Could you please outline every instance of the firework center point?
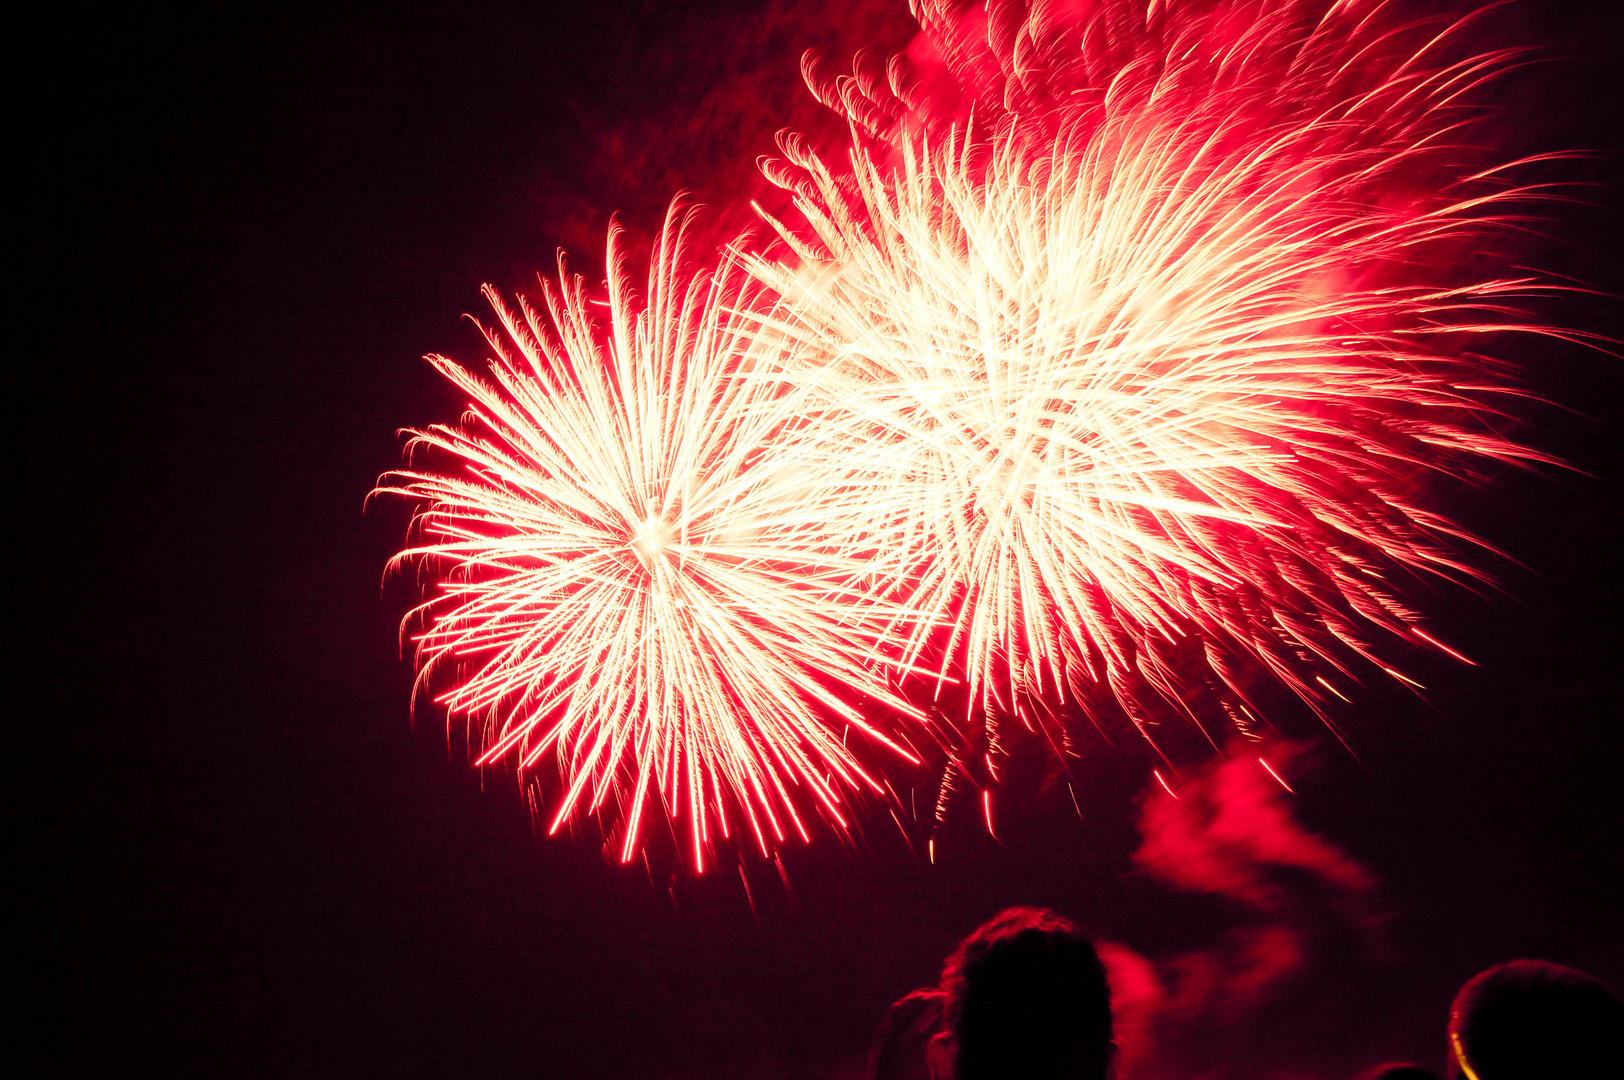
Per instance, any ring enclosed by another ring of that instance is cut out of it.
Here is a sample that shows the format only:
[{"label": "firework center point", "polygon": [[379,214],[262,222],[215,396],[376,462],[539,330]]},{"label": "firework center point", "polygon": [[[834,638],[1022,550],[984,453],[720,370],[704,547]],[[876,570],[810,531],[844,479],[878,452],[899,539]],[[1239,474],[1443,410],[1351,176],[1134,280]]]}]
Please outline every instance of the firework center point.
[{"label": "firework center point", "polygon": [[638,528],[630,544],[640,561],[649,569],[671,547],[673,536],[670,526],[660,518],[650,516]]}]

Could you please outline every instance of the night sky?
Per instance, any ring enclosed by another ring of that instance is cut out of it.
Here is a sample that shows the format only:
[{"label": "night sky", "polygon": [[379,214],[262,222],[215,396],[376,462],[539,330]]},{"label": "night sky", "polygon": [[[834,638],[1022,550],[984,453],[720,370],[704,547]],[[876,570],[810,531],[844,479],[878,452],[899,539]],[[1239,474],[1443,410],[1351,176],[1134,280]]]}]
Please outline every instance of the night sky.
[{"label": "night sky", "polygon": [[[363,498],[400,456],[399,427],[454,419],[462,404],[420,358],[427,351],[479,361],[479,284],[526,290],[561,245],[595,274],[610,211],[645,238],[680,187],[738,221],[775,128],[826,123],[798,83],[801,50],[897,49],[911,36],[904,2],[599,3],[287,8],[247,4],[203,14],[53,5],[12,51],[22,106],[13,170],[24,175],[11,407],[7,782],[14,981],[42,1075],[784,1078],[856,1076],[886,1004],[933,977],[956,940],[1005,904],[1045,904],[1154,959],[1216,949],[1241,916],[1228,901],[1176,891],[1132,861],[1151,762],[1139,745],[1099,746],[1076,792],[1017,799],[996,841],[950,820],[936,866],[921,862],[878,807],[860,816],[858,836],[786,849],[783,865],[734,857],[703,878],[606,859],[593,837],[538,837],[512,779],[469,769],[465,741],[429,709],[412,721],[397,624],[415,593],[381,572],[404,536],[407,507]],[[1376,685],[1343,720],[1352,754],[1308,720],[1284,718],[1297,822],[1378,878],[1376,946],[1331,942],[1269,1017],[1273,1053],[1324,1079],[1394,1056],[1440,1067],[1447,1000],[1475,970],[1515,955],[1554,958],[1624,985],[1624,948],[1616,913],[1624,889],[1621,574],[1624,371],[1612,355],[1524,339],[1501,350],[1526,370],[1525,438],[1573,464],[1438,497],[1510,557],[1492,565],[1504,591],[1432,590],[1418,600],[1479,667],[1414,657],[1426,700]],[[1530,264],[1621,294],[1624,23],[1613,3],[1527,2],[1491,21],[1485,42],[1540,45],[1546,58],[1493,91],[1506,151],[1598,150],[1529,175],[1584,183],[1527,244]],[[1540,309],[1562,325],[1624,338],[1617,300],[1575,293]],[[1213,1075],[1255,1076],[1235,1057]]]}]

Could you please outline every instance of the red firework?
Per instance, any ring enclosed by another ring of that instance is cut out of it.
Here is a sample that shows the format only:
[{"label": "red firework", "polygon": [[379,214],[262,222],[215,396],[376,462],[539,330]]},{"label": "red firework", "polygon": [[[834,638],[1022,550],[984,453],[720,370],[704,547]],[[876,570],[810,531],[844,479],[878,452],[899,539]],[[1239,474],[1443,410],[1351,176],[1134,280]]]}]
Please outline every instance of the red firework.
[{"label": "red firework", "polygon": [[557,283],[542,282],[545,316],[521,301],[516,312],[486,288],[502,329],[489,331],[491,383],[442,356],[429,359],[472,400],[463,425],[414,431],[408,453],[421,452],[451,471],[403,470],[386,476],[380,489],[421,503],[413,525],[421,541],[394,559],[422,565],[438,579],[437,594],[412,613],[422,685],[449,683],[436,700],[483,732],[482,765],[508,759],[527,772],[551,756],[562,772],[549,830],[590,814],[620,833],[621,860],[635,856],[650,801],[686,825],[693,864],[703,869],[707,847],[731,834],[730,815],[763,853],[793,832],[805,838],[807,809],[842,827],[844,790],[883,791],[847,746],[849,734],[912,757],[867,719],[875,703],[898,716],[918,715],[890,690],[879,658],[896,654],[894,605],[851,594],[863,553],[840,546],[858,531],[839,525],[868,499],[864,477],[833,457],[794,393],[770,376],[772,298],[729,264],[710,272],[689,262],[683,238],[691,216],[673,209],[651,265],[646,299],[635,296],[611,231],[605,327],[581,280],[560,271]]},{"label": "red firework", "polygon": [[1146,734],[1171,707],[1206,733],[1226,718],[1248,735],[1260,713],[1258,669],[1319,710],[1364,668],[1407,681],[1386,654],[1393,639],[1452,654],[1403,596],[1408,577],[1475,578],[1474,539],[1426,506],[1418,481],[1426,473],[1470,476],[1480,463],[1547,460],[1505,437],[1496,396],[1514,392],[1501,367],[1463,344],[1503,331],[1540,332],[1509,305],[1541,286],[1467,254],[1515,220],[1514,205],[1540,194],[1501,181],[1516,162],[1466,169],[1457,144],[1468,92],[1507,62],[1509,52],[1445,60],[1459,25],[1395,27],[1386,3],[1101,3],[990,3],[983,9],[924,3],[925,44],[886,66],[823,84],[809,63],[808,82],[852,124],[851,152],[836,160],[789,136],[767,174],[791,192],[807,228],[778,227],[795,259],[754,258],[752,269],[796,314],[826,413],[892,468],[892,498],[874,503],[866,528],[882,541],[870,585],[919,613],[904,659],[968,681],[975,757],[998,746],[997,717],[1017,715],[1031,728],[1036,703],[1076,699],[1089,716],[1121,710]]},{"label": "red firework", "polygon": [[635,300],[611,239],[606,325],[576,278],[545,286],[546,316],[500,304],[491,384],[443,357],[433,362],[474,401],[466,424],[413,433],[453,471],[401,470],[382,488],[419,500],[418,544],[397,557],[431,569],[439,592],[415,613],[423,679],[485,735],[482,761],[560,766],[553,828],[587,813],[614,819],[623,859],[635,855],[651,805],[685,821],[696,865],[737,818],[763,852],[803,826],[806,808],[843,827],[841,791],[885,791],[843,734],[899,751],[920,699],[962,680],[972,736],[940,736],[966,772],[990,774],[1002,716],[1066,737],[1046,716],[1123,712],[1146,734],[1172,709],[1216,741],[1215,719],[1253,734],[1259,671],[1319,710],[1363,671],[1402,676],[1387,652],[1395,641],[1451,653],[1404,598],[1409,577],[1476,578],[1476,540],[1426,505],[1419,478],[1546,459],[1506,438],[1495,399],[1513,390],[1501,367],[1464,344],[1507,331],[1538,332],[1512,306],[1540,283],[1458,255],[1512,223],[1516,204],[1539,195],[1502,179],[1518,162],[1461,166],[1467,97],[1510,53],[1447,60],[1455,26],[1399,26],[1387,4],[1366,1],[992,3],[981,9],[922,2],[920,45],[884,68],[811,85],[851,122],[849,154],[822,155],[791,135],[765,173],[792,193],[805,227],[776,224],[784,248],[739,241],[714,271],[689,265],[675,218],[654,254],[646,301]]}]

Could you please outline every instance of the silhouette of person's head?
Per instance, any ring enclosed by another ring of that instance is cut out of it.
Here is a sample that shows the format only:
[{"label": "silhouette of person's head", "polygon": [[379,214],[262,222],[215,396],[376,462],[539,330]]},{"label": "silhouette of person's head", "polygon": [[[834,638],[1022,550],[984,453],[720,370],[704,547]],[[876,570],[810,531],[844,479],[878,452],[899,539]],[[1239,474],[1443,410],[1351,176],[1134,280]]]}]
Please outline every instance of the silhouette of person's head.
[{"label": "silhouette of person's head", "polygon": [[938,1080],[1105,1080],[1111,1073],[1115,1055],[1109,989],[1105,970],[1094,948],[1069,920],[1044,909],[1010,908],[973,932],[945,963],[941,986],[944,996],[943,1030],[930,1044],[931,1071]]},{"label": "silhouette of person's head", "polygon": [[1520,1080],[1525,1077],[1576,1077],[1598,1074],[1593,1071],[1608,1061],[1616,1069],[1621,1058],[1619,1041],[1624,1032],[1624,1003],[1606,984],[1582,971],[1543,961],[1517,960],[1487,969],[1467,982],[1453,1001],[1449,1024],[1449,1074],[1452,1080]]}]

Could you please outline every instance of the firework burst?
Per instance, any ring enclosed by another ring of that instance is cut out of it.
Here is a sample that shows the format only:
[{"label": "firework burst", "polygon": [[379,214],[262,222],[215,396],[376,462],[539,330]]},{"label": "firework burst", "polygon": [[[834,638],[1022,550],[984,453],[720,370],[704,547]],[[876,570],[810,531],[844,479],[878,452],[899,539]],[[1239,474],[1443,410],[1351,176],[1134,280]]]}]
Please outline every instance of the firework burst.
[{"label": "firework burst", "polygon": [[[1502,53],[1451,64],[1433,59],[1442,38],[1385,34],[1379,4],[1188,5],[1104,2],[1086,6],[989,4],[984,17],[937,49],[942,70],[910,83],[905,63],[815,88],[853,123],[849,168],[838,168],[791,136],[767,174],[790,190],[811,232],[778,227],[797,260],[751,259],[752,273],[786,297],[798,332],[826,358],[812,375],[832,427],[863,432],[873,463],[889,462],[891,482],[864,526],[879,542],[869,584],[932,618],[914,621],[903,659],[920,663],[947,635],[938,670],[968,680],[971,706],[992,721],[1044,698],[1076,697],[1090,714],[1119,707],[1145,731],[1171,707],[1207,729],[1192,702],[1213,700],[1245,732],[1257,714],[1258,669],[1317,709],[1364,665],[1401,677],[1382,653],[1392,639],[1447,651],[1401,595],[1413,575],[1473,578],[1472,538],[1423,504],[1423,474],[1469,475],[1478,463],[1540,460],[1502,435],[1493,396],[1508,388],[1498,367],[1462,346],[1487,331],[1530,330],[1507,304],[1538,287],[1530,279],[1446,268],[1503,224],[1521,192],[1458,163],[1459,98],[1506,60]],[[940,6],[927,5],[922,22],[948,25]]]},{"label": "firework burst", "polygon": [[1477,116],[1464,103],[1512,54],[1449,59],[1455,25],[1403,24],[1374,0],[1004,2],[975,7],[919,0],[924,44],[884,67],[825,82],[808,63],[808,84],[850,122],[849,152],[827,156],[790,134],[764,173],[791,193],[800,222],[772,221],[783,246],[737,242],[710,271],[688,260],[687,215],[674,208],[652,257],[646,298],[635,297],[611,231],[606,302],[564,271],[543,286],[545,316],[497,298],[491,382],[440,356],[430,360],[473,401],[463,425],[414,431],[410,451],[449,468],[398,471],[379,488],[417,500],[416,544],[396,558],[435,579],[437,592],[411,615],[423,685],[482,735],[480,762],[559,767],[551,828],[595,814],[632,857],[654,805],[685,830],[697,867],[713,842],[738,833],[765,852],[816,816],[842,828],[846,792],[888,790],[859,761],[865,743],[911,758],[907,728],[950,699],[967,713],[929,731],[959,771],[990,785],[1003,717],[1066,739],[1055,717],[1125,715],[1154,743],[1158,722],[1181,714],[1217,745],[1216,720],[1252,735],[1270,686],[1283,686],[1330,721],[1329,701],[1372,670],[1408,682],[1390,655],[1401,645],[1450,652],[1405,598],[1415,580],[1476,580],[1482,544],[1428,505],[1430,478],[1479,479],[1485,465],[1547,461],[1508,437],[1499,403],[1515,390],[1503,367],[1475,350],[1511,331],[1553,334],[1517,313],[1517,299],[1547,287],[1530,276],[1497,272],[1491,244],[1540,193],[1503,180],[1514,167],[1460,146]]},{"label": "firework burst", "polygon": [[562,774],[550,829],[589,814],[618,823],[622,860],[636,854],[651,801],[685,825],[694,864],[739,821],[763,853],[792,831],[805,837],[807,810],[840,827],[843,791],[880,789],[847,746],[846,733],[907,755],[866,719],[878,709],[916,716],[890,689],[876,658],[898,653],[887,629],[901,614],[882,600],[850,594],[867,561],[858,530],[842,526],[867,500],[863,476],[835,460],[784,380],[755,374],[771,366],[773,298],[729,263],[709,273],[688,264],[683,236],[691,216],[674,208],[652,257],[646,300],[635,297],[611,229],[607,301],[602,307],[561,267],[556,283],[542,281],[545,318],[521,300],[516,311],[486,287],[500,327],[488,330],[491,382],[441,356],[429,360],[472,401],[463,424],[414,430],[407,454],[451,466],[438,472],[409,468],[386,476],[379,488],[419,502],[413,528],[420,540],[393,561],[418,565],[438,582],[436,594],[412,613],[422,686],[450,685],[437,697],[452,715],[470,718],[484,737],[480,765],[508,760],[529,771],[551,756]]}]

